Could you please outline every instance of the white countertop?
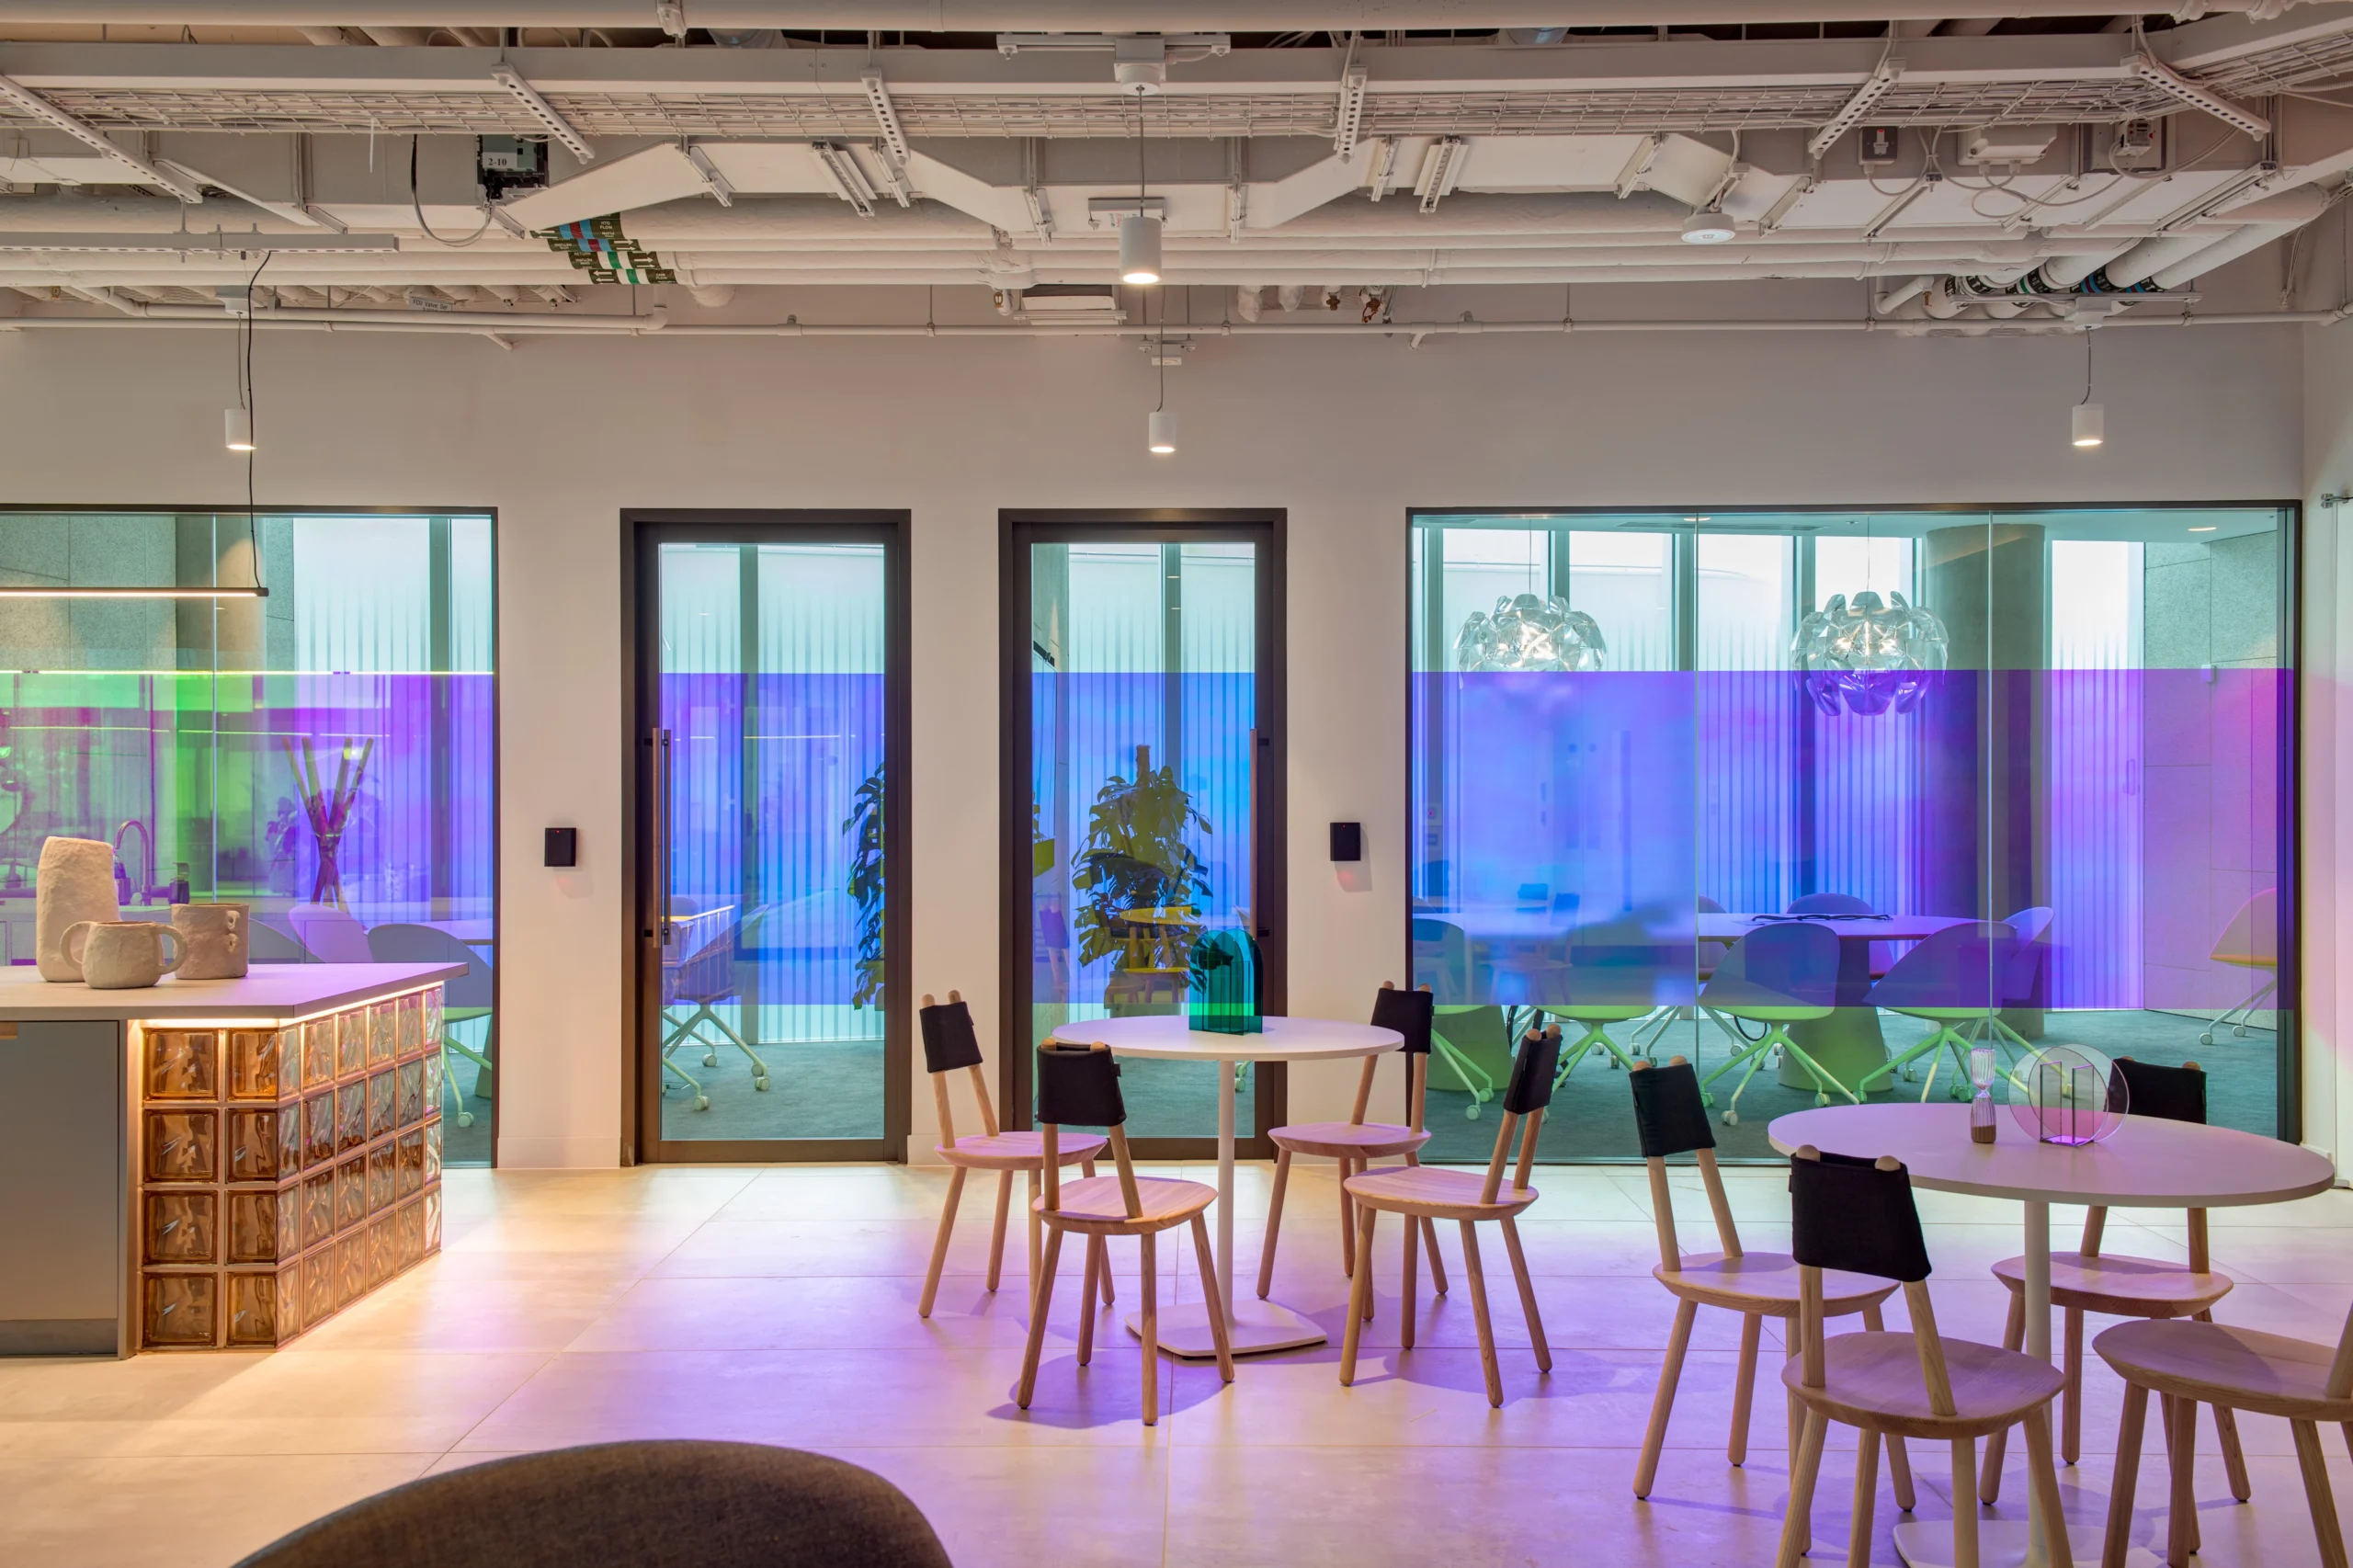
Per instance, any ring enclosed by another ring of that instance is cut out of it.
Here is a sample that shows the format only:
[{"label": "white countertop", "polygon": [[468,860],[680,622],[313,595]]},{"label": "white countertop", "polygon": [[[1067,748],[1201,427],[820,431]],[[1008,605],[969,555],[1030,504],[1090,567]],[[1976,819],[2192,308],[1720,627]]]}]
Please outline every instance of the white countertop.
[{"label": "white countertop", "polygon": [[255,964],[244,978],[230,980],[181,980],[168,976],[155,987],[141,989],[95,989],[78,983],[48,983],[30,965],[0,967],[0,1021],[251,1018],[278,1020],[300,1018],[461,975],[467,971],[463,964]]}]

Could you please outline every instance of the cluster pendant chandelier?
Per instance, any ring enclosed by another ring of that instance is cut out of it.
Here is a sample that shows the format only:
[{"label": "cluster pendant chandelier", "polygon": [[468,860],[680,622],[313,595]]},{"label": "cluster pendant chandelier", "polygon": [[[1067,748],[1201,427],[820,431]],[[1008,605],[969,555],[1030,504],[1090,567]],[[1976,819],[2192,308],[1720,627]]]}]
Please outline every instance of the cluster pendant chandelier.
[{"label": "cluster pendant chandelier", "polygon": [[1824,714],[1867,716],[1915,710],[1927,692],[1930,674],[1946,668],[1948,638],[1940,619],[1927,608],[1909,603],[1902,593],[1892,590],[1886,599],[1869,586],[1852,596],[1834,595],[1824,608],[1804,617],[1793,637],[1791,652],[1807,696]]}]

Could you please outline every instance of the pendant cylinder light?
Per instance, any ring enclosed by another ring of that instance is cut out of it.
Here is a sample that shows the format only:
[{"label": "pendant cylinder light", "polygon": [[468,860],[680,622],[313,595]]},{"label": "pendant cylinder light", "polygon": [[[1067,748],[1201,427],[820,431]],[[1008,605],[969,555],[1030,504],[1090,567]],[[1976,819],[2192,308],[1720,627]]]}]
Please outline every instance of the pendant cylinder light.
[{"label": "pendant cylinder light", "polygon": [[1157,285],[1162,278],[1162,220],[1145,213],[1133,213],[1121,217],[1119,227],[1120,274],[1122,283],[1142,286]]},{"label": "pendant cylinder light", "polygon": [[2104,444],[2105,435],[2104,408],[2102,404],[2086,402],[2074,406],[2072,421],[2072,444],[2078,449],[2098,448]]},{"label": "pendant cylinder light", "polygon": [[224,415],[225,445],[230,451],[249,452],[256,449],[249,410],[240,407],[225,409]]},{"label": "pendant cylinder light", "polygon": [[1163,409],[1153,411],[1148,417],[1148,450],[1154,455],[1171,455],[1176,451],[1176,417],[1174,412]]}]

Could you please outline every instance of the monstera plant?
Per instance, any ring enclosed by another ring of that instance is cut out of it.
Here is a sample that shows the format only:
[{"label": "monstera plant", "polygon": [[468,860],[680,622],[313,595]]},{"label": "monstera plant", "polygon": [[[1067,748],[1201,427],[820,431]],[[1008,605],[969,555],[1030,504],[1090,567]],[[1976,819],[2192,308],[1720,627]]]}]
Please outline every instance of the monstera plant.
[{"label": "monstera plant", "polygon": [[884,832],[885,767],[879,764],[854,793],[852,812],[842,827],[852,838],[852,862],[847,890],[857,910],[857,955],[854,964],[856,982],[850,1003],[855,1008],[883,1000]]},{"label": "monstera plant", "polygon": [[[1134,778],[1110,777],[1100,789],[1090,810],[1086,838],[1074,864],[1072,886],[1084,899],[1075,922],[1081,963],[1116,956],[1115,969],[1183,970],[1200,924],[1193,906],[1211,892],[1204,867],[1184,838],[1188,830],[1212,831],[1169,767],[1151,767],[1148,752],[1140,747]],[[1145,910],[1183,911],[1139,922],[1129,917]]]}]

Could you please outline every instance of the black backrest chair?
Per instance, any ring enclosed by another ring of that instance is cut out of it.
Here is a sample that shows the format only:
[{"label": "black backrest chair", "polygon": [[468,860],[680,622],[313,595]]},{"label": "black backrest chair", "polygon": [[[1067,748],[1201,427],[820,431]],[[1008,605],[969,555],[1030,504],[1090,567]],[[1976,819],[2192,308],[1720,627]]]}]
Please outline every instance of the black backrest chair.
[{"label": "black backrest chair", "polygon": [[949,1558],[924,1517],[900,1489],[873,1472],[829,1457],[758,1444],[667,1439],[579,1447],[494,1460],[413,1482],[362,1500],[292,1532],[242,1561],[237,1568],[949,1568]]},{"label": "black backrest chair", "polygon": [[1640,1146],[1648,1172],[1662,1267],[1670,1273],[1681,1271],[1681,1256],[1665,1165],[1667,1157],[1687,1153],[1694,1154],[1702,1177],[1722,1254],[1727,1259],[1744,1256],[1714,1153],[1715,1142],[1695,1068],[1684,1058],[1677,1055],[1665,1067],[1639,1062],[1629,1075]]}]

